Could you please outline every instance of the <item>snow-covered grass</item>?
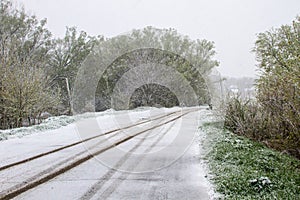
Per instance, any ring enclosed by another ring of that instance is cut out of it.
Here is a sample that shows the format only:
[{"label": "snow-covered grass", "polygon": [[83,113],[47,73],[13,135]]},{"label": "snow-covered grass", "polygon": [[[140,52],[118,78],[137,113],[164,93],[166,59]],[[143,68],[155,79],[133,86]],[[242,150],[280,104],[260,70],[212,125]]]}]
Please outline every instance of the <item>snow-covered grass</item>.
[{"label": "snow-covered grass", "polygon": [[0,141],[15,138],[19,138],[33,133],[42,132],[47,130],[51,130],[66,126],[76,121],[83,119],[94,117],[99,117],[99,116],[115,114],[118,111],[112,110],[114,109],[110,109],[102,112],[90,112],[78,115],[72,116],[66,116],[66,115],[51,117],[47,119],[43,120],[44,121],[40,124],[28,127],[24,127],[5,130],[0,130]]},{"label": "snow-covered grass", "polygon": [[[158,110],[158,108],[150,107],[140,107],[133,110],[129,110],[115,111],[114,109],[110,109],[102,112],[90,112],[78,115],[72,116],[66,116],[66,115],[51,117],[47,119],[46,119],[40,124],[28,127],[24,127],[5,130],[0,130],[0,141],[1,141],[14,138],[21,138],[21,137],[35,133],[43,132],[47,130],[52,130],[57,129],[83,119],[92,118],[96,118],[102,116],[116,115],[124,113],[133,113],[138,112],[142,114],[148,113],[148,111]],[[174,107],[172,108],[162,108],[164,109],[169,112],[170,112],[181,109],[180,107]]]},{"label": "snow-covered grass", "polygon": [[270,149],[259,143],[255,142],[243,137],[238,136],[226,130],[224,130],[222,125],[218,127],[218,122],[213,123],[206,123],[200,128],[208,135],[203,145],[204,145],[207,151],[206,157],[211,173],[210,178],[215,185],[217,192],[223,195],[225,199],[295,199],[299,199],[300,193],[300,161],[294,158]]}]

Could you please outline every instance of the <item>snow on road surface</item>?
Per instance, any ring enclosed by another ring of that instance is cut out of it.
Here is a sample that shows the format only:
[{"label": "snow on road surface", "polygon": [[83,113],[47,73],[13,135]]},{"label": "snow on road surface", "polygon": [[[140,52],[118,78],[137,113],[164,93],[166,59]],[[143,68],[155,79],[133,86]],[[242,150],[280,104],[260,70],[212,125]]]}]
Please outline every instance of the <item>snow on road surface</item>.
[{"label": "snow on road surface", "polygon": [[[92,153],[97,148],[104,148],[108,144],[113,144],[119,138],[126,137],[133,133],[143,132],[141,134],[96,156],[40,185],[33,188],[17,196],[16,199],[211,199],[213,194],[212,187],[206,177],[207,173],[205,166],[201,160],[202,154],[199,144],[203,134],[198,128],[209,112],[205,107],[200,107],[200,110],[189,113],[177,119],[176,116],[185,112],[187,108],[181,109],[177,107],[168,109],[164,108],[144,108],[131,111],[112,111],[105,114],[89,114],[89,117],[79,117],[76,122],[57,129],[38,132],[19,138],[14,138],[0,142],[0,167],[23,159],[67,145],[98,134],[139,122],[143,122],[170,113],[167,117],[145,123],[116,133],[112,136],[105,136],[105,142],[90,141],[59,152],[48,155],[21,165],[12,167],[6,170],[0,171],[0,198],[1,191],[5,191],[34,177],[43,176],[48,169],[53,170],[78,158]],[[162,126],[154,128],[153,130],[145,131],[152,127],[163,123],[167,123]],[[72,155],[72,159],[67,159]]]}]

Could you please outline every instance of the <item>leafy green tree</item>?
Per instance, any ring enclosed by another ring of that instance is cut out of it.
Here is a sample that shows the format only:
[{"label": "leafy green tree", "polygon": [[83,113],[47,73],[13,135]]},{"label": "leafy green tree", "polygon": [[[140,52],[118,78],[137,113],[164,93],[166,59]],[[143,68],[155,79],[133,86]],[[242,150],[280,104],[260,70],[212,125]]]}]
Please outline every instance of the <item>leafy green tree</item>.
[{"label": "leafy green tree", "polygon": [[270,147],[290,154],[300,159],[300,67],[300,17],[296,17],[291,25],[284,25],[259,34],[254,49],[259,63],[260,75],[256,83],[256,100],[244,100],[237,96],[230,99],[227,105],[226,115],[224,124],[226,128],[233,131],[238,134],[246,136],[259,141]]},{"label": "leafy green tree", "polygon": [[[203,77],[205,77],[211,72],[214,67],[218,66],[218,62],[213,58],[215,54],[214,45],[213,43],[206,40],[192,40],[185,36],[180,35],[175,29],[157,29],[153,27],[147,27],[140,30],[134,30],[129,34],[116,37],[108,40],[103,43],[100,43],[99,48],[103,57],[111,57],[112,52],[118,52],[122,55],[113,62],[105,71],[99,82],[96,93],[96,109],[99,110],[107,109],[111,106],[110,95],[119,79],[133,66],[137,66],[143,63],[158,63],[172,67],[173,67],[187,79],[190,81],[190,84],[201,99],[199,99],[199,104],[208,103],[209,98],[205,92],[207,86]],[[144,50],[137,51],[142,46]],[[175,99],[171,100],[175,102]],[[191,63],[187,62],[189,60]]]},{"label": "leafy green tree", "polygon": [[78,33],[77,29],[74,27],[68,27],[66,31],[65,36],[61,39],[59,38],[54,40],[54,49],[52,50],[51,57],[50,61],[48,65],[48,74],[51,78],[51,85],[57,85],[61,90],[61,96],[65,111],[70,115],[71,96],[74,80],[76,77],[79,68],[81,64],[97,43],[104,39],[100,36],[94,37],[88,36],[86,32],[82,31]]},{"label": "leafy green tree", "polygon": [[1,74],[0,81],[0,128],[6,128],[19,127],[23,125],[25,118],[30,123],[30,119],[35,118],[42,112],[46,111],[50,108],[54,108],[58,101],[58,97],[53,90],[50,89],[47,84],[47,79],[44,74],[44,70],[49,58],[49,52],[51,48],[51,33],[45,28],[46,20],[39,21],[34,15],[27,15],[24,9],[15,9],[10,1],[2,0],[0,3],[0,63],[0,70]]},{"label": "leafy green tree", "polygon": [[259,34],[254,51],[255,51],[258,59],[261,75],[257,83],[257,87],[258,91],[257,98],[263,109],[266,114],[271,116],[272,123],[269,127],[270,129],[269,134],[272,133],[271,137],[278,141],[278,143],[283,143],[283,147],[288,150],[293,151],[294,154],[300,155],[299,145],[300,147],[300,64],[300,17],[297,17],[292,23],[291,25],[284,25],[279,28],[275,29]]},{"label": "leafy green tree", "polygon": [[135,90],[131,97],[129,105],[130,108],[135,108],[141,106],[170,107],[179,106],[179,104],[178,100],[174,94],[169,90],[169,88],[156,84],[146,84],[142,86]]}]

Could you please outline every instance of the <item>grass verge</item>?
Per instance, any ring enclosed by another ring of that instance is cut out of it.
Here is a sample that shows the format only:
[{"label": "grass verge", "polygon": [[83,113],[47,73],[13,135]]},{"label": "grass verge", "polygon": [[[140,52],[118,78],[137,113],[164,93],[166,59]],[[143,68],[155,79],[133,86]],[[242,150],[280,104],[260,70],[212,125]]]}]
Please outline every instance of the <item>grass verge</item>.
[{"label": "grass verge", "polygon": [[222,195],[224,199],[282,199],[297,200],[300,196],[300,161],[292,157],[270,149],[259,143],[250,140],[244,137],[238,136],[230,132],[225,130],[217,123],[206,123],[200,128],[208,134],[203,146],[207,150],[206,159],[208,160],[210,172],[212,173],[211,178],[212,181],[215,185],[216,192]]}]

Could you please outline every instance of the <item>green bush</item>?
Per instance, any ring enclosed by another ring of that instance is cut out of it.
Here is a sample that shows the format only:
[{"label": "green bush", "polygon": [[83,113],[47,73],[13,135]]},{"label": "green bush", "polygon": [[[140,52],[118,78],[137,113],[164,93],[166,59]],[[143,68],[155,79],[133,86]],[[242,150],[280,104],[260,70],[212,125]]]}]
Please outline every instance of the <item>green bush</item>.
[{"label": "green bush", "polygon": [[225,122],[226,127],[238,134],[243,135],[262,142],[273,148],[290,153],[300,159],[300,66],[300,55],[299,57],[300,47],[299,39],[300,33],[300,17],[297,17],[291,25],[285,25],[275,29],[259,34],[254,48],[259,66],[260,76],[256,82],[257,93],[255,102],[251,101],[242,101],[240,98],[234,97],[228,102],[227,111]]},{"label": "green bush", "polygon": [[[277,117],[276,115],[272,115],[262,106],[257,101],[253,100],[244,100],[236,96],[230,98],[227,103],[227,106],[224,126],[229,130],[239,135],[245,136],[249,138],[263,143],[269,147],[282,151],[286,152],[300,159],[299,151],[300,152],[299,146],[299,141],[300,127],[296,130],[292,129],[290,131],[288,126],[282,126],[282,122],[281,117]],[[289,132],[295,131],[290,135],[285,135],[281,133],[285,132]]]}]

